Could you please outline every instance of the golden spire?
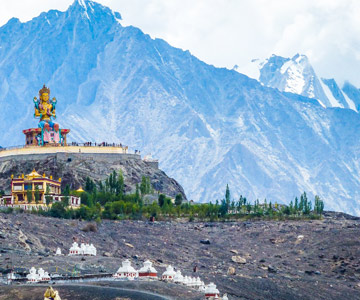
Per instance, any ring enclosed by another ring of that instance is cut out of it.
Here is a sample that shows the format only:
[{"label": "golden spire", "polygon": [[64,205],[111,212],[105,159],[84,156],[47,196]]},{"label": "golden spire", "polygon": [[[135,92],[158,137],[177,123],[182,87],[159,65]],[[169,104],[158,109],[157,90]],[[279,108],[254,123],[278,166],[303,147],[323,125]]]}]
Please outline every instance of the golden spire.
[{"label": "golden spire", "polygon": [[80,193],[84,192],[84,191],[80,185],[80,187],[77,191],[76,189],[76,192],[80,192]]}]

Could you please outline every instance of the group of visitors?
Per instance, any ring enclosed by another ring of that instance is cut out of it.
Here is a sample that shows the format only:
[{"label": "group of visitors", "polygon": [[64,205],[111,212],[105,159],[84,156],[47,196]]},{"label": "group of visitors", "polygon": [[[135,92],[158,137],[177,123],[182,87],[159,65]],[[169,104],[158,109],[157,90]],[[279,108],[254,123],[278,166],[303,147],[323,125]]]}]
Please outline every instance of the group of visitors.
[{"label": "group of visitors", "polygon": [[89,147],[93,146],[104,147],[123,147],[122,143],[118,144],[114,143],[101,142],[103,143],[89,142],[79,143],[75,142],[71,142],[70,146],[85,146]]}]

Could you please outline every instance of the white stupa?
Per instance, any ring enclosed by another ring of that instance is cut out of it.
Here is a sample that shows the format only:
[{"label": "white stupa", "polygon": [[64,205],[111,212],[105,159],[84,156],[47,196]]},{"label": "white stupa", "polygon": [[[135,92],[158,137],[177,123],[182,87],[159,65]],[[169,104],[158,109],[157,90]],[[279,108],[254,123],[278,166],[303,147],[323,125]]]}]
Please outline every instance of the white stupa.
[{"label": "white stupa", "polygon": [[205,294],[206,286],[203,281],[201,286],[199,286],[199,290],[200,292],[204,292]]},{"label": "white stupa", "polygon": [[219,291],[216,287],[217,286],[213,283],[210,283],[207,287],[206,285],[205,292],[205,297],[207,298],[214,297],[216,299],[217,299],[216,297],[219,297],[220,292]]},{"label": "white stupa", "polygon": [[194,284],[195,287],[200,287],[204,284],[203,283],[199,277],[197,277]]},{"label": "white stupa", "polygon": [[83,255],[87,255],[87,246],[89,245],[82,243],[81,242],[80,249],[80,254]]},{"label": "white stupa", "polygon": [[170,264],[166,269],[166,270],[162,275],[162,280],[169,281],[173,281],[176,274],[176,272],[175,272],[173,267]]},{"label": "white stupa", "polygon": [[38,273],[38,275],[39,281],[46,282],[50,281],[51,279],[47,271],[46,273],[42,268],[39,268]]},{"label": "white stupa", "polygon": [[69,250],[69,254],[68,254],[69,256],[80,255],[80,251],[81,251],[80,247],[79,247],[77,242],[74,242]]},{"label": "white stupa", "polygon": [[122,262],[122,265],[118,270],[113,276],[115,278],[122,279],[133,280],[138,277],[138,272],[131,266],[131,262],[130,261],[126,259],[126,260]]},{"label": "white stupa", "polygon": [[96,256],[97,251],[93,244],[87,244],[81,243],[80,248],[77,242],[73,242],[72,246],[69,251],[69,256],[80,255],[92,256]]},{"label": "white stupa", "polygon": [[193,285],[193,278],[189,276],[188,279],[187,286],[192,287]]},{"label": "white stupa", "polygon": [[157,278],[157,273],[156,269],[152,266],[152,263],[148,260],[144,262],[144,265],[138,272],[140,278]]},{"label": "white stupa", "polygon": [[180,270],[178,270],[175,275],[174,278],[174,282],[177,283],[183,283],[184,277],[182,275]]},{"label": "white stupa", "polygon": [[57,256],[61,256],[62,255],[61,251],[62,250],[58,247],[55,254]]},{"label": "white stupa", "polygon": [[188,286],[190,287],[194,287],[196,283],[196,278],[190,277],[189,276],[189,281]]},{"label": "white stupa", "polygon": [[96,249],[92,243],[91,245],[82,243],[80,247],[80,251],[81,255],[92,256],[96,256]]},{"label": "white stupa", "polygon": [[26,276],[27,278],[28,283],[35,283],[39,282],[39,278],[40,279],[38,274],[37,273],[36,268],[32,267],[30,270],[30,273]]},{"label": "white stupa", "polygon": [[88,250],[90,254],[88,255],[96,256],[97,252],[97,251],[94,245],[92,244],[91,243],[88,249]]},{"label": "white stupa", "polygon": [[7,274],[7,281],[10,282],[16,279],[16,276],[14,272],[11,272]]},{"label": "white stupa", "polygon": [[181,282],[185,285],[188,285],[189,283],[190,277],[186,276],[183,278],[183,282]]},{"label": "white stupa", "polygon": [[228,300],[227,294],[224,294],[222,298],[222,300]]}]

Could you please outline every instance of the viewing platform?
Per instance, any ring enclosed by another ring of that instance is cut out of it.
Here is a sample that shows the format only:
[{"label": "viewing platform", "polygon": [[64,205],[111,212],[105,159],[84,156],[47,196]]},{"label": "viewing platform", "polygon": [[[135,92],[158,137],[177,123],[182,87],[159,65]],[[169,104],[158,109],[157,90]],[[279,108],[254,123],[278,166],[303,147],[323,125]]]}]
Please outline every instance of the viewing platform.
[{"label": "viewing platform", "polygon": [[64,146],[58,145],[42,147],[34,146],[17,146],[5,148],[0,148],[0,158],[5,157],[21,155],[42,154],[67,153],[76,153],[99,154],[128,154],[128,146],[115,146],[109,145],[105,146],[101,145],[91,145],[91,146],[86,143],[82,144],[76,143],[77,144]]}]

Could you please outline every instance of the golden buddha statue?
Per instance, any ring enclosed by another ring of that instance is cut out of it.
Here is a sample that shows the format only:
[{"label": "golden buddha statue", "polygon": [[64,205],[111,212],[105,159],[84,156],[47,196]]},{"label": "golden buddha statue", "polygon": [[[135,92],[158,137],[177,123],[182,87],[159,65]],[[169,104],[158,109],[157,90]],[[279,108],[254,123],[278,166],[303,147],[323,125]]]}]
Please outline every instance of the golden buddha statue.
[{"label": "golden buddha statue", "polygon": [[59,294],[58,296],[58,291],[54,290],[53,289],[50,285],[45,292],[44,296],[44,300],[61,300]]},{"label": "golden buddha statue", "polygon": [[56,123],[52,122],[52,118],[56,119],[56,112],[55,110],[57,101],[55,97],[50,101],[50,89],[45,86],[45,84],[44,84],[42,89],[39,90],[39,101],[35,96],[33,100],[35,107],[35,115],[34,113],[35,118],[40,118],[39,124],[38,127],[43,128],[47,123],[53,130],[55,124]]}]

